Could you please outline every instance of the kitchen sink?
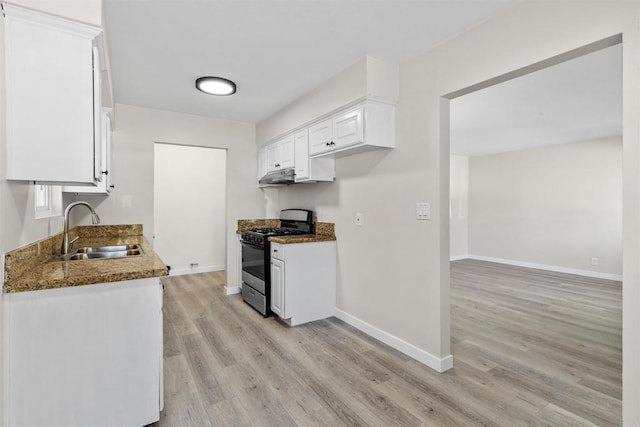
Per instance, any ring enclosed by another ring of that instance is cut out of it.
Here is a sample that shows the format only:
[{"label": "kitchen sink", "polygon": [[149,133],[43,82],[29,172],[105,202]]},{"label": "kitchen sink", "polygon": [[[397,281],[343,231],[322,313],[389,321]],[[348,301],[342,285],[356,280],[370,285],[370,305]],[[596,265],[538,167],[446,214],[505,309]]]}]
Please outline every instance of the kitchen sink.
[{"label": "kitchen sink", "polygon": [[74,253],[55,255],[48,262],[65,261],[71,261],[97,259],[121,258],[144,255],[144,252],[139,244],[128,244],[126,245],[94,246],[90,246],[78,248]]},{"label": "kitchen sink", "polygon": [[[78,249],[74,252],[78,253],[109,253],[114,252],[137,251],[141,251],[140,246],[136,244],[129,244],[125,245],[99,246],[82,247]],[[131,255],[137,255],[136,253]]]}]

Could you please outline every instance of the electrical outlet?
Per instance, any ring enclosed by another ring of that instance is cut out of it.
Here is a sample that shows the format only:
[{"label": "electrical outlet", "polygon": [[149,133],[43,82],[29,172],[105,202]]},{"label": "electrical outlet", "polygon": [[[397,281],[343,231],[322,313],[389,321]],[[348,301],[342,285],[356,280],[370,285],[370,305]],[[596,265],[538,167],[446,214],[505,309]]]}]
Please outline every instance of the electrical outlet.
[{"label": "electrical outlet", "polygon": [[591,265],[594,266],[598,266],[599,264],[599,259],[596,257],[592,257],[591,260]]},{"label": "electrical outlet", "polygon": [[428,203],[417,203],[416,206],[416,219],[419,220],[430,220],[430,204]]},{"label": "electrical outlet", "polygon": [[355,216],[355,225],[358,226],[362,226],[362,213],[357,212]]}]

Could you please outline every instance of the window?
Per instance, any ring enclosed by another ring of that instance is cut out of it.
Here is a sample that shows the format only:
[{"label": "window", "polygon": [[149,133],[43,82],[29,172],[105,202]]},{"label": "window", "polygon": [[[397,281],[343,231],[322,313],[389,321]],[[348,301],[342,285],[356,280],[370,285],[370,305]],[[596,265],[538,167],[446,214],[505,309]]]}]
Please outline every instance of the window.
[{"label": "window", "polygon": [[48,218],[62,215],[62,186],[57,186],[36,184],[33,186],[35,213],[35,218],[38,219]]},{"label": "window", "polygon": [[35,184],[35,218],[46,218],[52,216],[52,191],[51,186],[45,185]]}]

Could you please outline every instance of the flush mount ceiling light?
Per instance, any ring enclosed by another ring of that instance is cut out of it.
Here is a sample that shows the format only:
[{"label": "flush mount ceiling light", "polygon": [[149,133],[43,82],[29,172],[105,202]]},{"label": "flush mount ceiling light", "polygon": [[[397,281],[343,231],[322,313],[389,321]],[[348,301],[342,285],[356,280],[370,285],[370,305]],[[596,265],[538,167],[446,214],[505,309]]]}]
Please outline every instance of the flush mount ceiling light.
[{"label": "flush mount ceiling light", "polygon": [[236,84],[229,80],[224,78],[207,76],[208,77],[201,77],[197,79],[195,84],[197,89],[205,93],[220,96],[226,96],[234,94],[236,91]]}]

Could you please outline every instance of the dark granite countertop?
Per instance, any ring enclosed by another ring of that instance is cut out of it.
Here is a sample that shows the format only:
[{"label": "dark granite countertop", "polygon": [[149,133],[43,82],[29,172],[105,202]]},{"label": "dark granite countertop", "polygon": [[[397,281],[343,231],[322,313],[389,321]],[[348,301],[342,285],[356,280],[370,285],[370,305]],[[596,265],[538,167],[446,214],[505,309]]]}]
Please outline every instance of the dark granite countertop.
[{"label": "dark granite countertop", "polygon": [[[333,241],[337,240],[335,234],[335,223],[316,222],[314,225],[315,234],[280,236],[273,236],[268,238],[271,242],[283,244],[306,243],[329,241]],[[236,233],[239,234],[244,231],[252,228],[275,227],[280,227],[280,221],[276,219],[242,219],[237,221],[237,228]]]},{"label": "dark granite countertop", "polygon": [[166,266],[143,236],[141,225],[108,225],[104,226],[90,226],[76,227],[69,233],[71,237],[80,236],[71,249],[86,246],[129,244],[137,244],[142,247],[144,255],[112,259],[94,259],[75,261],[65,261],[47,262],[49,258],[59,252],[59,245],[61,234],[31,244],[7,253],[5,257],[5,270],[6,278],[3,288],[4,293],[31,291],[138,279],[165,276],[169,274]]}]

